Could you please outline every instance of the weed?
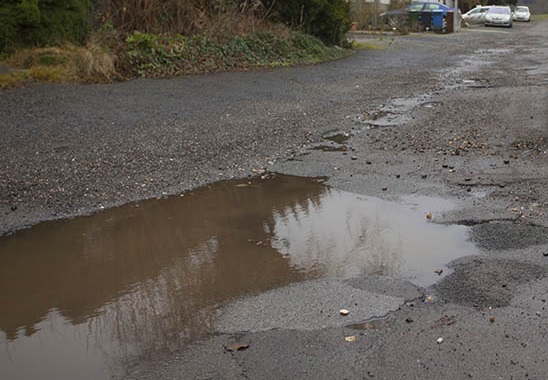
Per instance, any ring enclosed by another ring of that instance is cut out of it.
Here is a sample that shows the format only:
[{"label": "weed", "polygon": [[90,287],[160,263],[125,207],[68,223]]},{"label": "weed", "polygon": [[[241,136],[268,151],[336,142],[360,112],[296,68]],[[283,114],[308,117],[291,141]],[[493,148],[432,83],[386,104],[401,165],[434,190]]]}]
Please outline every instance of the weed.
[{"label": "weed", "polygon": [[79,47],[71,45],[60,47],[37,49],[25,49],[17,52],[5,61],[8,66],[18,69],[14,73],[10,73],[0,76],[0,88],[7,88],[22,84],[30,80],[41,82],[108,82],[118,77],[115,68],[115,58],[113,54],[97,45],[90,44],[84,47]]},{"label": "weed", "polygon": [[67,71],[65,67],[61,66],[47,66],[37,65],[32,67],[27,70],[28,77],[32,79],[41,82],[56,82],[60,83],[70,81],[70,76]]},{"label": "weed", "polygon": [[35,58],[35,63],[39,65],[45,66],[49,66],[58,65],[66,63],[66,57],[62,57],[51,54],[42,54],[44,55],[40,55]]},{"label": "weed", "polygon": [[91,44],[82,49],[77,49],[74,56],[73,72],[75,73],[75,76],[86,82],[109,82],[117,77],[115,66],[115,58],[113,54],[97,45],[91,45]]},{"label": "weed", "polygon": [[0,89],[6,89],[16,87],[22,85],[27,80],[28,80],[26,73],[22,72],[12,72],[14,73],[0,74]]}]

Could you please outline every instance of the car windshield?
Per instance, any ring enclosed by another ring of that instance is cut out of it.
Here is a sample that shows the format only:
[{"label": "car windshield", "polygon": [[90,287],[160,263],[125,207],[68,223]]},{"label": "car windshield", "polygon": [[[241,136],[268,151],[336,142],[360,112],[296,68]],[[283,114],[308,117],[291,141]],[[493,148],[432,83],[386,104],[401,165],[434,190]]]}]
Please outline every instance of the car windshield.
[{"label": "car windshield", "polygon": [[423,7],[423,4],[421,3],[410,4],[409,9],[411,11],[421,11]]},{"label": "car windshield", "polygon": [[506,14],[510,13],[510,12],[509,8],[491,8],[489,11],[489,13],[502,14]]},{"label": "car windshield", "polygon": [[515,11],[519,13],[520,12],[524,13],[528,12],[528,9],[522,8],[516,8],[516,10]]}]

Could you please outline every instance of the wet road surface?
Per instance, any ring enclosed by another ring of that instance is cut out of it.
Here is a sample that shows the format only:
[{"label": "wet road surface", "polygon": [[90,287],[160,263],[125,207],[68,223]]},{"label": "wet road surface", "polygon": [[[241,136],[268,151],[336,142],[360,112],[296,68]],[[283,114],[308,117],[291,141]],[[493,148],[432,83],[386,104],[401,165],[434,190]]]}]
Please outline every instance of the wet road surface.
[{"label": "wet road surface", "polygon": [[[133,203],[87,217],[41,225],[2,238],[0,245],[2,299],[3,378],[126,378],[130,379],[413,378],[543,378],[546,372],[547,290],[547,119],[546,23],[533,23],[508,30],[473,30],[453,35],[425,35],[377,40],[388,48],[320,66],[276,71],[89,87],[39,86],[3,93],[2,193],[3,231],[10,231],[28,223],[87,213],[134,199],[174,193],[172,198]],[[326,183],[294,177],[284,185],[283,176],[232,182],[184,192],[215,180],[266,171],[328,179]],[[182,85],[200,84],[205,101],[181,105]],[[124,105],[116,111],[98,106],[106,91]],[[142,106],[153,92],[168,102]],[[283,179],[273,190],[263,189],[263,183]],[[141,98],[129,93],[141,87],[150,90]],[[9,107],[23,97],[28,107]],[[223,91],[239,94],[232,104]],[[196,195],[204,201],[187,201]]]}]

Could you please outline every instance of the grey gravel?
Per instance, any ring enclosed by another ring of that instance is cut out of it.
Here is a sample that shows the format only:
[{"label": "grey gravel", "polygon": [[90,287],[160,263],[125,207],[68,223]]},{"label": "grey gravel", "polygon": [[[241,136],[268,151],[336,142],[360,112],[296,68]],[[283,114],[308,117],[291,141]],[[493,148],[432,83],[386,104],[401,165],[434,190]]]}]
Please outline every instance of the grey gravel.
[{"label": "grey gravel", "polygon": [[[323,285],[315,298],[310,283],[292,285],[291,291],[316,312],[322,299],[371,300],[363,315],[383,318],[358,330],[318,318],[283,325],[291,316],[282,310],[286,299],[273,293],[227,305],[225,332],[213,331],[211,337],[172,353],[142,361],[127,371],[127,379],[275,379],[279,378],[326,379],[340,378],[413,379],[545,379],[547,371],[546,346],[548,328],[544,305],[548,261],[545,257],[548,195],[548,39],[548,21],[533,21],[509,29],[479,28],[449,35],[370,36],[362,33],[354,38],[384,45],[384,50],[360,51],[348,59],[312,66],[257,72],[220,74],[91,86],[37,85],[2,92],[0,98],[0,216],[0,233],[7,233],[44,220],[81,215],[130,201],[173,194],[221,179],[253,175],[268,170],[290,174],[328,177],[331,187],[390,199],[409,194],[449,197],[458,203],[457,209],[441,216],[436,222],[475,225],[475,237],[482,250],[482,256],[463,258],[452,264],[454,271],[432,288],[399,290],[400,285],[388,284],[384,295],[378,286],[369,289],[369,280]],[[323,142],[324,134],[348,133],[350,154],[307,149]],[[235,312],[258,304],[274,313],[268,319]],[[249,349],[228,353],[223,347],[235,341],[249,342]],[[356,336],[355,342],[346,342],[345,336]],[[417,291],[422,297],[409,301]]]}]

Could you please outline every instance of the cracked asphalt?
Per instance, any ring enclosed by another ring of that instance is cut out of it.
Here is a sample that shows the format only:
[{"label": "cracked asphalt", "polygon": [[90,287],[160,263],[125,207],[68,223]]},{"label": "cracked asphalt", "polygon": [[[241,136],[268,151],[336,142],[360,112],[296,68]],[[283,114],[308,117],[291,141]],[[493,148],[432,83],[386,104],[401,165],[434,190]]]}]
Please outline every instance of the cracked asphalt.
[{"label": "cracked asphalt", "polygon": [[[433,222],[472,226],[472,239],[483,253],[451,262],[452,273],[426,289],[398,279],[382,277],[313,281],[291,285],[228,304],[220,310],[212,336],[168,355],[143,360],[123,377],[129,379],[468,379],[545,379],[547,371],[548,295],[548,63],[548,21],[517,24],[511,29],[476,28],[449,35],[376,36],[356,34],[353,38],[385,46],[382,50],[359,51],[350,58],[320,65],[259,72],[233,73],[89,86],[39,85],[1,92],[0,99],[0,200],[0,232],[6,234],[45,220],[73,217],[135,200],[178,193],[222,179],[247,177],[265,171],[305,176],[328,176],[328,184],[339,189],[392,200],[411,194],[446,197],[457,201],[456,209],[433,217]],[[322,151],[311,147],[334,144],[324,136],[345,135],[344,150]],[[337,312],[343,302],[351,312],[345,317]]]}]

